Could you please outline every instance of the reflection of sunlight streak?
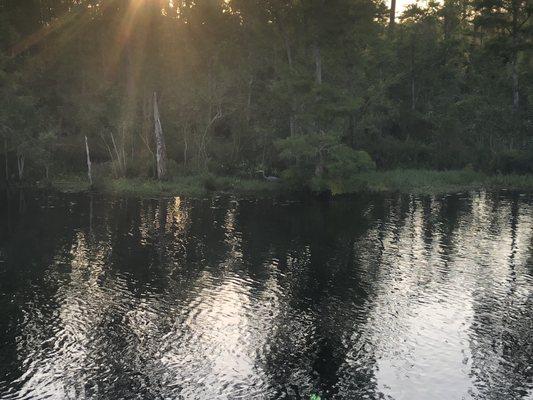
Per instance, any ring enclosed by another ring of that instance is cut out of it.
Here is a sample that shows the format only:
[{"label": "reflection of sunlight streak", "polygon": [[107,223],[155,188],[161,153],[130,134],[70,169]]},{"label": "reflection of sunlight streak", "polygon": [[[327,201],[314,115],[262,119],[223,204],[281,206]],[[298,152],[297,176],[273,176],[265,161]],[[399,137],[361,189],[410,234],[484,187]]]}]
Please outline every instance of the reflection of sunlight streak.
[{"label": "reflection of sunlight streak", "polygon": [[84,10],[81,12],[76,12],[68,11],[65,14],[54,19],[40,28],[37,32],[29,35],[11,47],[10,52],[11,56],[16,56],[25,51],[38,44],[51,34],[57,32],[62,28],[67,27],[68,29],[61,32],[61,36],[62,42],[56,43],[55,47],[74,41],[77,37],[89,24],[91,20],[90,11],[88,10]]},{"label": "reflection of sunlight streak", "polygon": [[168,212],[166,224],[166,232],[174,232],[174,237],[178,240],[183,240],[182,236],[186,230],[187,227],[190,220],[188,213],[188,207],[184,203],[180,197],[176,197],[173,202],[169,202],[168,208]]},{"label": "reflection of sunlight streak", "polygon": [[[446,199],[413,197],[387,203],[387,211],[369,229],[356,234],[351,242],[335,241],[341,247],[353,245],[353,267],[336,282],[335,271],[343,258],[334,250],[316,261],[316,252],[325,249],[297,235],[288,248],[263,236],[260,249],[250,245],[245,211],[237,202],[217,208],[216,216],[201,214],[201,203],[176,198],[169,200],[141,200],[134,206],[119,202],[107,207],[109,216],[99,216],[91,238],[76,228],[67,246],[60,246],[42,281],[32,281],[31,296],[21,309],[24,320],[15,342],[22,376],[17,379],[16,398],[95,398],[110,393],[133,393],[132,384],[144,385],[146,399],[155,394],[168,398],[270,398],[294,386],[301,394],[320,387],[334,389],[326,398],[392,398],[397,399],[510,398],[514,387],[524,388],[520,381],[529,370],[516,372],[515,367],[527,366],[532,279],[530,269],[533,238],[533,207],[529,203],[475,194],[448,204]],[[205,234],[216,220],[217,257],[183,257],[183,247],[213,244],[210,237],[198,237],[198,230]],[[124,251],[138,247],[148,256],[131,264]],[[165,263],[155,261],[155,247],[164,253]],[[329,284],[325,292],[315,286],[319,278]],[[143,261],[154,261],[157,268],[146,267]]]},{"label": "reflection of sunlight streak", "polygon": [[228,208],[224,221],[224,229],[226,238],[226,242],[231,248],[229,256],[229,261],[234,260],[242,261],[241,242],[242,240],[240,232],[237,231],[235,226],[236,224],[236,215],[237,211],[234,203],[232,203],[232,206]]},{"label": "reflection of sunlight streak", "polygon": [[48,52],[54,51],[56,52],[67,45],[75,41],[82,32],[87,28],[91,21],[90,11],[85,10],[80,13],[72,12],[68,12],[61,16],[53,20],[48,24],[39,29],[39,30],[23,39],[11,47],[10,51],[10,55],[14,57],[39,44],[46,38],[52,34],[60,31],[57,41],[53,46],[48,46],[44,49]]},{"label": "reflection of sunlight streak", "polygon": [[69,19],[69,15],[58,18],[54,21],[48,25],[44,26],[36,32],[28,36],[11,47],[10,51],[10,55],[14,57],[34,46],[42,41],[42,40],[53,32],[59,29],[67,23]]},{"label": "reflection of sunlight streak", "polygon": [[[52,334],[48,325],[43,324],[43,310],[29,309],[28,323],[25,327],[20,342],[24,347],[19,348],[20,354],[28,353],[24,358],[32,361],[26,368],[26,373],[19,378],[19,382],[23,383],[19,393],[21,397],[32,397],[75,398],[84,396],[84,376],[88,375],[92,367],[90,359],[92,342],[95,326],[105,313],[106,305],[112,304],[106,293],[99,288],[98,280],[104,272],[103,267],[109,248],[101,245],[96,252],[90,252],[85,236],[79,232],[71,250],[71,271],[68,282],[64,282],[59,288],[56,297],[58,309],[49,310],[53,315],[54,325]],[[88,304],[99,304],[99,307],[87,307]],[[55,272],[49,279],[57,280]]]},{"label": "reflection of sunlight streak", "polygon": [[[279,299],[271,297],[269,302],[254,297],[250,290],[250,282],[243,281],[238,275],[229,274],[223,282],[213,285],[213,278],[207,275],[203,276],[205,289],[184,309],[191,310],[187,315],[183,315],[184,321],[176,325],[178,329],[165,338],[169,344],[162,356],[161,362],[171,373],[166,384],[172,387],[181,386],[181,395],[185,398],[199,396],[203,398],[217,398],[221,396],[229,396],[234,399],[236,395],[253,396],[249,389],[253,388],[260,393],[267,383],[268,378],[260,367],[259,357],[269,339],[270,317],[279,306]],[[246,394],[234,391],[239,387],[248,388]],[[254,313],[250,313],[250,308],[256,308]],[[274,279],[269,283],[276,284]],[[210,372],[206,376],[206,368]]]},{"label": "reflection of sunlight streak", "polygon": [[[392,395],[397,399],[427,398],[440,399],[460,398],[468,392],[472,385],[469,375],[471,364],[471,354],[463,349],[468,348],[468,326],[472,320],[473,310],[469,306],[473,301],[468,295],[459,295],[451,299],[439,299],[411,306],[408,313],[399,316],[402,325],[396,328],[400,334],[398,339],[406,343],[395,350],[391,348],[380,348],[379,342],[389,337],[391,333],[388,329],[380,330],[376,327],[372,338],[376,345],[377,366],[375,374],[381,392]],[[383,323],[383,321],[373,321],[372,325]],[[449,387],[449,382],[454,382],[453,387]],[[385,312],[382,308],[375,312]],[[405,305],[405,300],[398,300]],[[394,309],[393,305],[388,306]]]},{"label": "reflection of sunlight streak", "polygon": [[[113,42],[107,67],[108,74],[114,72],[128,44],[132,45],[131,41],[138,14],[143,5],[144,0],[134,0],[129,2],[129,5],[121,19],[117,31],[117,36]],[[135,64],[131,66],[133,71],[139,72],[140,67],[139,62],[144,50],[146,35],[138,35],[144,40],[141,44],[141,48],[136,48],[135,54],[132,54],[132,59],[129,60]]]},{"label": "reflection of sunlight streak", "polygon": [[140,214],[140,220],[137,226],[138,228],[140,239],[140,245],[144,246],[148,244],[153,231],[155,230],[155,225],[156,217],[155,217],[151,202],[141,201]]},{"label": "reflection of sunlight streak", "polygon": [[[144,60],[144,51],[146,47],[147,34],[146,30],[147,24],[146,18],[138,18],[141,10],[148,2],[144,0],[132,0],[127,2],[127,8],[121,16],[115,35],[105,52],[103,70],[104,77],[114,79],[120,62],[125,57],[128,65],[126,95],[121,120],[126,123],[132,119],[131,115],[137,98],[138,84]],[[57,58],[60,51],[76,42],[86,29],[96,29],[89,26],[94,20],[93,15],[98,14],[114,13],[116,5],[116,0],[111,0],[92,6],[78,7],[76,11],[69,10],[63,15],[53,20],[34,33],[28,36],[11,47],[10,54],[14,57],[37,45],[52,34],[55,34],[53,46],[43,46],[39,57],[46,60]],[[133,37],[136,29],[141,32]]]},{"label": "reflection of sunlight streak", "polygon": [[[428,398],[441,399],[471,397],[484,389],[477,386],[477,381],[486,382],[499,375],[498,381],[510,383],[501,364],[503,348],[496,351],[486,342],[505,335],[506,327],[528,303],[528,279],[527,267],[529,252],[527,244],[532,240],[533,210],[522,204],[516,223],[515,243],[513,248],[511,205],[505,201],[498,204],[496,209],[484,193],[472,196],[471,211],[459,216],[453,233],[448,233],[451,243],[445,241],[441,226],[433,230],[428,237],[424,236],[423,223],[428,220],[437,220],[440,207],[430,204],[430,216],[422,216],[422,204],[411,202],[405,220],[398,220],[377,230],[371,229],[361,243],[366,246],[375,241],[380,229],[385,229],[382,252],[377,250],[362,253],[378,254],[381,276],[375,289],[377,298],[372,301],[371,313],[364,328],[359,327],[362,337],[355,332],[352,338],[354,348],[348,352],[344,367],[340,368],[339,386],[346,385],[350,378],[346,372],[370,363],[368,358],[375,358],[374,374],[380,392],[398,399]],[[481,317],[490,319],[496,330],[488,337],[481,337],[475,327]],[[372,272],[374,260],[363,258],[361,269]],[[510,274],[515,266],[521,269],[520,274]],[[514,279],[523,279],[519,284],[513,283]],[[455,382],[452,388],[448,382]]]}]

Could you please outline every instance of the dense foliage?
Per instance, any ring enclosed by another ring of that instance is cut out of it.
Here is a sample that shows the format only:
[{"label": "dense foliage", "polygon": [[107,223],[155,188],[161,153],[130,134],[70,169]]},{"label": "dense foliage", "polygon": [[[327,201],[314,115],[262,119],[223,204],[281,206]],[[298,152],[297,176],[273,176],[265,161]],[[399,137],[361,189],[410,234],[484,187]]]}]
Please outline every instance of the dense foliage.
[{"label": "dense foliage", "polygon": [[149,177],[155,176],[153,93],[157,92],[166,144],[168,176],[203,171],[224,175],[257,176],[258,169],[281,174],[287,179],[316,188],[338,185],[355,174],[369,169],[398,167],[448,169],[467,168],[493,172],[533,172],[533,75],[531,2],[524,0],[446,0],[442,3],[429,2],[428,6],[410,5],[395,22],[385,2],[375,0],[0,0],[0,138],[2,142],[3,180],[40,179],[56,174],[82,172],[85,167],[85,135],[89,140],[94,166],[101,175]]}]

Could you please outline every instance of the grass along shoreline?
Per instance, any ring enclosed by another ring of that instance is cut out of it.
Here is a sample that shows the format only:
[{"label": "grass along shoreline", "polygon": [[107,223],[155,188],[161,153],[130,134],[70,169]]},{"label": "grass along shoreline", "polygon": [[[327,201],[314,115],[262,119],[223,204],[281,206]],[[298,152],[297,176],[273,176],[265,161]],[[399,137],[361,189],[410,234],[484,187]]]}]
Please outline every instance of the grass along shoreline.
[{"label": "grass along shoreline", "polygon": [[[438,194],[459,192],[473,190],[512,190],[533,191],[533,175],[492,175],[466,170],[444,171],[422,170],[398,170],[376,171],[358,174],[348,181],[334,188],[333,195],[357,193],[396,192],[422,194]],[[95,184],[92,190],[105,193],[141,196],[174,195],[200,196],[210,193],[222,193],[227,192],[240,194],[261,195],[270,195],[300,191],[284,183],[272,183],[261,180],[207,175],[190,175],[162,182],[150,179],[132,178],[104,179]],[[39,182],[34,185],[24,185],[30,187],[49,188],[72,193],[89,191],[91,187],[84,176],[73,175],[56,178],[48,182]]]},{"label": "grass along shoreline", "polygon": [[212,193],[233,192],[245,194],[263,194],[285,192],[289,190],[284,184],[273,184],[262,180],[244,179],[236,177],[223,177],[208,175],[194,175],[177,177],[170,180],[161,182],[154,179],[140,178],[108,178],[100,180],[91,187],[86,177],[73,175],[56,178],[48,182],[39,182],[36,187],[43,188],[51,188],[66,193],[78,193],[92,191],[113,194],[133,195],[138,196],[175,195],[200,196]]}]

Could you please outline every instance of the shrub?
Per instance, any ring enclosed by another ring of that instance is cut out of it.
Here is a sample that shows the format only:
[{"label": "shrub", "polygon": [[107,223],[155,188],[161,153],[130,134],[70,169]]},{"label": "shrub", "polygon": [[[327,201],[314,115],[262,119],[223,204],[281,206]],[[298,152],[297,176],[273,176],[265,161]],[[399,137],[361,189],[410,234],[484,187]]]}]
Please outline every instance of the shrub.
[{"label": "shrub", "polygon": [[341,143],[341,136],[333,133],[315,134],[292,137],[278,141],[276,145],[280,151],[280,157],[286,162],[287,167],[283,172],[283,177],[290,185],[306,187],[314,191],[335,191],[347,180],[357,173],[375,170],[375,164],[368,153],[364,151],[357,151]]}]

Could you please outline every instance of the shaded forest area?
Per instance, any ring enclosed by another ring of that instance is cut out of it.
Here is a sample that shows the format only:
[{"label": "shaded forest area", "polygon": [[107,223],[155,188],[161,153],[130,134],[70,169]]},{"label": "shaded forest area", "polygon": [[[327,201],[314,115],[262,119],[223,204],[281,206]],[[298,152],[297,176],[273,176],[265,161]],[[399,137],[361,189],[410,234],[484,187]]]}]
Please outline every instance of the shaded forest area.
[{"label": "shaded forest area", "polygon": [[[3,181],[38,180],[62,174],[78,174],[86,172],[86,136],[96,177],[171,177],[206,172],[244,177],[259,177],[257,170],[282,175],[285,180],[320,188],[375,168],[473,169],[489,173],[533,173],[533,42],[532,3],[527,0],[447,0],[410,6],[396,18],[388,3],[377,0],[0,0],[0,132]],[[156,136],[160,127],[164,133],[166,162],[163,171],[156,167]]]}]

